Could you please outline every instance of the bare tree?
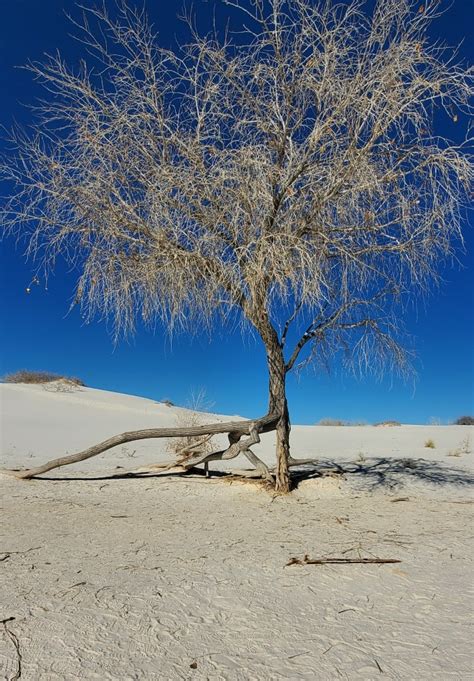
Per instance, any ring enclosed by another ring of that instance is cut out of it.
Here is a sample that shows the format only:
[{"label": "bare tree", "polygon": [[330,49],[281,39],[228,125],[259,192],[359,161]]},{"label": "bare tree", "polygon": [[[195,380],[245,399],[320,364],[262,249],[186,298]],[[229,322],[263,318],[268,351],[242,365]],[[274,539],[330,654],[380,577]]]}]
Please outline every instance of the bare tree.
[{"label": "bare tree", "polygon": [[[265,345],[269,375],[269,408],[264,419],[180,430],[178,436],[230,431],[230,448],[211,456],[228,458],[248,449],[264,430],[276,429],[276,490],[289,490],[290,425],[285,388],[286,375],[311,360],[325,363],[334,352],[345,351],[348,364],[356,368],[388,366],[404,369],[407,358],[400,342],[400,316],[394,306],[406,293],[426,290],[435,279],[439,258],[450,255],[461,226],[473,173],[465,142],[457,145],[435,132],[443,117],[459,123],[470,111],[473,72],[457,61],[456,52],[430,40],[426,31],[438,13],[438,1],[379,0],[371,12],[360,0],[343,3],[321,0],[230,0],[224,3],[242,11],[241,31],[202,37],[191,27],[190,43],[174,50],[162,49],[144,14],[119,3],[113,18],[104,9],[88,9],[78,27],[90,62],[73,71],[60,56],[29,67],[46,88],[34,134],[13,134],[16,153],[3,163],[3,175],[13,182],[11,197],[2,211],[3,225],[18,232],[33,227],[28,250],[49,267],[60,252],[80,269],[76,298],[86,315],[113,316],[117,333],[132,330],[135,318],[162,318],[171,330],[176,324],[192,331],[236,316],[259,335]],[[170,431],[154,430],[123,434],[82,453],[21,474],[25,477],[91,455],[133,438],[169,436]],[[205,460],[196,453],[190,463]]]}]

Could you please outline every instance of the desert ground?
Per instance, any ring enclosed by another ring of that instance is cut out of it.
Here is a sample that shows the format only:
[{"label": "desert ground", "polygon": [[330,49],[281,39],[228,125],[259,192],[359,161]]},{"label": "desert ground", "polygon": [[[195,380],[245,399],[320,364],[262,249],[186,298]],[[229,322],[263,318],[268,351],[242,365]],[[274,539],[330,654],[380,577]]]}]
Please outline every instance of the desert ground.
[{"label": "desert ground", "polygon": [[[472,647],[472,505],[474,428],[469,426],[329,427],[295,425],[292,431],[292,456],[317,458],[319,463],[296,470],[298,487],[287,497],[275,496],[256,482],[220,474],[225,470],[250,467],[246,459],[211,464],[213,476],[136,475],[127,471],[170,458],[166,441],[143,441],[116,448],[90,460],[47,473],[42,478],[24,482],[1,474],[0,581],[0,679],[38,681],[85,679],[116,680],[340,680],[466,680],[474,678]],[[128,429],[177,425],[190,415],[185,410],[142,398],[86,388],[63,389],[0,384],[1,411],[0,468],[29,468],[66,453],[72,453]],[[287,564],[306,555],[312,558],[382,558],[402,561],[394,564]],[[273,436],[268,434],[254,451],[271,464]],[[199,414],[203,422],[215,420],[216,415]],[[424,447],[431,438],[435,448]]]}]

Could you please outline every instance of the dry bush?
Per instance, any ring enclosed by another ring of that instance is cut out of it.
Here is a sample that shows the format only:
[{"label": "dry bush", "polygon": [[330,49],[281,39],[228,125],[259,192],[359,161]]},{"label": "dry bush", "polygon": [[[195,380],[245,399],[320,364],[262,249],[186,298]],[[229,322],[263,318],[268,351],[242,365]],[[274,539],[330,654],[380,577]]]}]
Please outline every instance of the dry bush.
[{"label": "dry bush", "polygon": [[431,439],[429,439],[425,441],[424,446],[425,448],[429,448],[433,449],[436,448],[435,442]]},{"label": "dry bush", "polygon": [[454,425],[474,425],[474,417],[470,416],[460,416],[454,423]]},{"label": "dry bush", "polygon": [[46,384],[56,382],[62,382],[74,386],[85,386],[85,383],[80,379],[76,377],[69,377],[48,372],[25,370],[20,370],[13,373],[5,375],[2,380],[5,383],[20,384],[18,383],[29,384]]},{"label": "dry bush", "polygon": [[365,421],[344,421],[339,419],[327,418],[322,418],[317,425],[322,426],[346,426],[359,427],[366,426],[369,424]]},{"label": "dry bush", "polygon": [[[204,388],[197,391],[193,391],[186,405],[186,410],[180,411],[177,416],[177,427],[192,427],[202,425],[208,422],[207,412],[213,407],[213,403],[208,400]],[[196,437],[189,436],[181,438],[173,438],[168,441],[167,450],[171,455],[186,459],[188,455],[200,452],[201,454],[212,453],[216,448],[214,440],[211,436]],[[174,406],[172,403],[167,406]]]},{"label": "dry bush", "polygon": [[470,454],[472,450],[471,449],[471,445],[470,436],[468,435],[460,444],[455,450],[451,450],[447,456],[458,457],[466,454]]},{"label": "dry bush", "polygon": [[389,420],[385,421],[374,423],[374,427],[388,427],[401,426],[401,422],[394,420]]},{"label": "dry bush", "polygon": [[63,393],[70,393],[75,392],[79,389],[79,385],[73,380],[66,378],[59,378],[59,379],[49,382],[42,384],[43,389],[48,392]]},{"label": "dry bush", "polygon": [[327,418],[321,418],[317,425],[324,426],[345,426],[346,424],[345,422],[339,419]]}]

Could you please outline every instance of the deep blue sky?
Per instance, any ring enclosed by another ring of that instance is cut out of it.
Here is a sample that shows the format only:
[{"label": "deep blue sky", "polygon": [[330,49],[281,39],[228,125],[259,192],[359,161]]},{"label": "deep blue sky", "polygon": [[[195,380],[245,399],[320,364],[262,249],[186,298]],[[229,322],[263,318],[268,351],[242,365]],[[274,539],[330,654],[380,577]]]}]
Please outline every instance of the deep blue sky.
[{"label": "deep blue sky", "polygon": [[[264,354],[257,338],[243,338],[238,331],[217,329],[213,338],[181,335],[170,341],[160,326],[153,331],[141,329],[136,336],[115,346],[104,323],[84,324],[76,310],[68,313],[75,277],[61,265],[45,287],[43,281],[28,295],[25,290],[31,282],[33,266],[25,261],[21,248],[8,239],[2,245],[0,282],[2,291],[0,313],[1,335],[0,375],[22,368],[39,369],[80,376],[89,386],[145,396],[155,399],[168,398],[179,404],[185,404],[191,391],[203,387],[218,412],[256,416],[265,412],[267,396]],[[381,383],[370,377],[358,380],[343,374],[336,364],[330,375],[307,371],[298,378],[290,376],[288,388],[291,415],[294,423],[313,423],[325,416],[371,421],[397,419],[406,423],[426,423],[432,416],[447,422],[462,414],[474,412],[473,255],[474,240],[470,229],[466,227],[466,253],[460,253],[461,266],[443,268],[444,286],[415,312],[406,313],[405,323],[414,340],[418,377],[415,383],[406,383],[388,376]],[[74,12],[74,2],[67,0],[0,0],[0,123],[8,127],[14,119],[27,124],[30,114],[25,104],[32,103],[39,92],[29,73],[15,68],[58,48],[69,61],[76,61],[81,47],[67,35],[72,30],[63,12]],[[466,37],[461,53],[472,62],[472,34],[466,33],[474,22],[474,1],[454,0],[453,6],[435,27],[434,33],[454,44]],[[181,1],[158,2],[149,0],[146,4],[164,43],[170,44],[184,29],[174,16],[181,7]],[[210,3],[194,1],[195,10],[208,16]]]}]

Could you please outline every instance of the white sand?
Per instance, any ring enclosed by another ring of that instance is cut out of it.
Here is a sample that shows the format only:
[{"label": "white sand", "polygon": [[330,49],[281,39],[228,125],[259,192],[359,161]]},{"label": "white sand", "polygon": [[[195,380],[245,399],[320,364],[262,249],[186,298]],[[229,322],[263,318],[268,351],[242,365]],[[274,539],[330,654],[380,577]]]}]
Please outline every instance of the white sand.
[{"label": "white sand", "polygon": [[[13,639],[16,635],[22,659],[22,678],[28,681],[70,679],[159,680],[337,679],[464,680],[474,678],[469,627],[472,621],[472,473],[474,429],[470,427],[403,426],[391,428],[293,427],[293,456],[319,456],[319,472],[339,466],[344,476],[307,478],[288,498],[276,498],[252,484],[197,477],[110,478],[111,474],[168,458],[165,442],[154,440],[121,446],[87,462],[50,472],[45,480],[22,481],[1,477],[0,619],[16,618],[0,626],[0,679],[14,679],[18,661]],[[67,452],[71,453],[126,429],[176,424],[182,410],[139,398],[84,388],[73,393],[51,392],[39,387],[1,385],[1,468],[30,467]],[[403,562],[395,565],[285,566],[290,557],[396,557]],[[254,451],[270,463],[273,438],[269,434]],[[225,463],[227,467],[248,467],[245,459]],[[431,437],[437,448],[423,447]]]}]

